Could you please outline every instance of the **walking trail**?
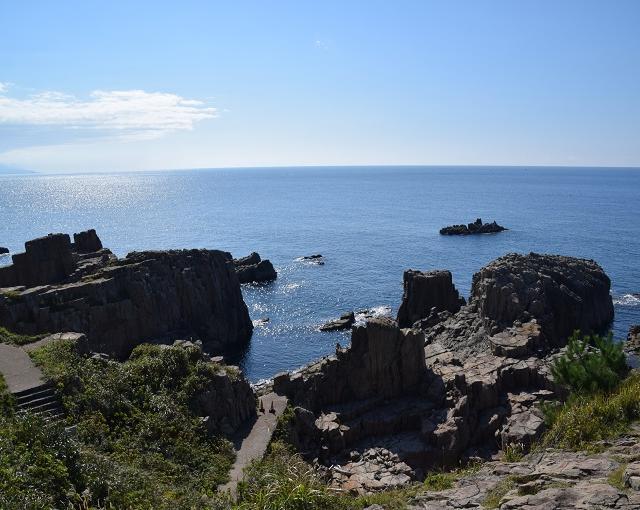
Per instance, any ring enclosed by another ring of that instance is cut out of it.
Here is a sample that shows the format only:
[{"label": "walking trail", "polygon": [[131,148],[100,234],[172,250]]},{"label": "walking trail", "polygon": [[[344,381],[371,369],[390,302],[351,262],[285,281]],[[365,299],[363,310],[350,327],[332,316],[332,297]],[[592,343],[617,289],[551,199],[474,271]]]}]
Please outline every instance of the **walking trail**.
[{"label": "walking trail", "polygon": [[[229,491],[235,498],[238,482],[242,480],[244,468],[248,466],[253,460],[261,459],[265,453],[268,444],[276,427],[278,417],[282,415],[287,405],[287,397],[272,393],[260,397],[265,410],[264,413],[259,412],[257,419],[240,430],[234,440],[234,445],[237,452],[236,459],[230,472],[230,482],[220,487],[220,491]],[[274,412],[269,412],[273,403]]]},{"label": "walking trail", "polygon": [[8,387],[8,391],[13,394],[18,393],[37,388],[45,384],[46,380],[40,370],[32,361],[26,351],[17,346],[0,343],[0,372],[3,376]]}]

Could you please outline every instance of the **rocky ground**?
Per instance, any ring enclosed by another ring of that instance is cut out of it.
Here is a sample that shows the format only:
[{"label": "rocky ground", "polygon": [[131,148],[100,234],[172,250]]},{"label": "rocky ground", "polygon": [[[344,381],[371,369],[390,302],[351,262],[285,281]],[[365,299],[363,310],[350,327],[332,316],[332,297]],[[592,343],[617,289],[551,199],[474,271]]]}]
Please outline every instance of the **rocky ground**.
[{"label": "rocky ground", "polygon": [[475,472],[463,476],[449,489],[417,496],[410,504],[410,510],[438,510],[468,508],[499,508],[503,510],[521,509],[526,510],[566,510],[578,508],[601,509],[625,509],[640,508],[640,426],[636,425],[629,433],[615,440],[594,445],[603,451],[597,453],[571,452],[551,449],[536,451],[518,462],[507,462],[497,461],[485,463]]}]

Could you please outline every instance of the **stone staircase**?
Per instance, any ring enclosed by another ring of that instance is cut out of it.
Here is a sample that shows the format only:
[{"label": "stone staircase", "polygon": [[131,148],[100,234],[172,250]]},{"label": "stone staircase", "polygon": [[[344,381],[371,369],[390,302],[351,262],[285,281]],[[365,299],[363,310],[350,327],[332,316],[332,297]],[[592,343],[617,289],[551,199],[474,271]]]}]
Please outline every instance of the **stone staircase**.
[{"label": "stone staircase", "polygon": [[17,392],[13,394],[15,400],[17,413],[31,413],[40,416],[46,421],[56,421],[64,418],[64,413],[61,402],[51,384],[48,382],[35,387]]}]

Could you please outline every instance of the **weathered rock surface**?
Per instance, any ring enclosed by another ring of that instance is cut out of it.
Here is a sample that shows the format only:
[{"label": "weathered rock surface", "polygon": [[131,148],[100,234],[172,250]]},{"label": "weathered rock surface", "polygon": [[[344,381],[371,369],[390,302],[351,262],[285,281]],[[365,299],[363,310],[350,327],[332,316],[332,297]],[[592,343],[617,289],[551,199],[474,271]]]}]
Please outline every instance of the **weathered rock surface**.
[{"label": "weathered rock surface", "polygon": [[400,330],[392,319],[370,319],[365,326],[355,327],[352,331],[351,347],[346,349],[338,349],[336,355],[325,358],[301,371],[293,374],[284,373],[274,377],[274,391],[287,395],[296,404],[315,411],[326,405],[373,397],[390,398],[400,395],[409,394],[419,386],[425,374],[424,337],[422,333],[414,330]]},{"label": "weathered rock surface", "polygon": [[351,328],[355,321],[355,316],[354,312],[349,312],[344,314],[337,319],[329,321],[319,327],[320,331],[336,331],[345,330]]},{"label": "weathered rock surface", "polygon": [[612,298],[610,294],[611,281],[599,265],[591,260],[553,255],[543,255],[532,253],[528,255],[511,254],[498,258],[476,273],[473,278],[470,303],[474,306],[484,322],[501,330],[511,326],[517,321],[526,322],[535,318],[542,329],[546,342],[553,347],[562,346],[574,330],[578,329],[585,333],[600,331],[611,323],[614,314]]},{"label": "weathered rock surface", "polygon": [[[12,278],[12,299],[0,296],[0,324],[16,332],[30,334],[49,332],[74,331],[86,334],[92,350],[123,357],[140,342],[172,339],[193,336],[201,339],[209,351],[217,351],[245,343],[251,336],[252,326],[233,265],[227,253],[213,250],[187,250],[131,253],[124,259],[118,260],[106,249],[91,253],[72,252],[69,236],[59,234],[26,243],[27,253],[14,255],[14,265],[3,268]],[[90,234],[79,243],[96,243]],[[6,286],[7,281],[0,276],[1,285]]]},{"label": "weathered rock surface", "polygon": [[462,224],[449,226],[445,227],[440,230],[440,235],[465,235],[476,234],[495,233],[507,230],[505,227],[499,225],[494,221],[485,225],[479,217],[474,222],[466,225]]},{"label": "weathered rock surface", "polygon": [[11,287],[20,285],[29,286],[43,285],[61,282],[71,274],[75,267],[71,247],[70,237],[66,234],[49,234],[48,236],[32,240],[25,243],[25,253],[17,253],[12,256],[13,264],[0,269],[0,287]]},{"label": "weathered rock surface", "polygon": [[249,256],[233,260],[236,271],[240,283],[262,283],[271,281],[277,279],[277,273],[272,264],[269,260],[262,260],[257,252],[253,252]]},{"label": "weathered rock surface", "polygon": [[626,349],[636,352],[640,352],[640,325],[634,325],[630,327],[630,329],[626,341]]},{"label": "weathered rock surface", "polygon": [[447,311],[451,313],[456,313],[465,302],[460,296],[453,283],[451,272],[443,270],[424,272],[409,270],[404,272],[403,281],[403,296],[397,319],[400,327],[410,327],[416,322],[427,317],[432,313]]},{"label": "weathered rock surface", "polygon": [[[529,455],[519,462],[488,462],[478,470],[462,476],[451,489],[421,493],[414,497],[409,506],[409,510],[447,510],[463,508],[498,508],[506,510],[568,510],[576,508],[587,509],[640,509],[640,492],[633,488],[634,478],[638,472],[638,463],[634,461],[640,452],[640,444],[637,427],[627,435],[602,445],[603,451],[597,454],[552,450],[545,450]],[[612,485],[609,478],[613,472],[626,466],[623,477],[624,483],[630,490],[624,491]]]}]

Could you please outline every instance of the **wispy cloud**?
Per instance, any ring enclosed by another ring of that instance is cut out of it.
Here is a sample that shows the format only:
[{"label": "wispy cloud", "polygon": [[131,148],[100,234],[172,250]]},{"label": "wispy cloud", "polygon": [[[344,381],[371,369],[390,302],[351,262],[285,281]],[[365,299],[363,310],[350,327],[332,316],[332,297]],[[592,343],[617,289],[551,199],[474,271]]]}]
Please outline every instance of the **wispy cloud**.
[{"label": "wispy cloud", "polygon": [[5,83],[0,83],[0,123],[14,125],[58,126],[69,129],[91,131],[120,138],[146,139],[159,137],[168,132],[192,129],[197,122],[217,116],[217,110],[197,100],[187,99],[175,94],[140,90],[108,91],[99,90],[93,91],[87,99],[81,99],[75,96],[51,91],[37,93],[24,98],[9,97]]},{"label": "wispy cloud", "polygon": [[0,94],[2,94],[6,92],[8,90],[9,84],[8,82],[0,82]]}]

